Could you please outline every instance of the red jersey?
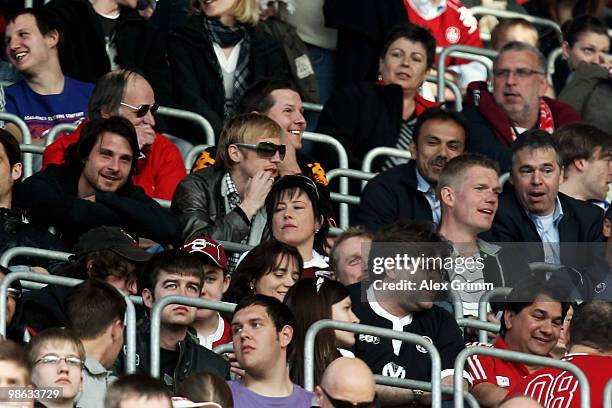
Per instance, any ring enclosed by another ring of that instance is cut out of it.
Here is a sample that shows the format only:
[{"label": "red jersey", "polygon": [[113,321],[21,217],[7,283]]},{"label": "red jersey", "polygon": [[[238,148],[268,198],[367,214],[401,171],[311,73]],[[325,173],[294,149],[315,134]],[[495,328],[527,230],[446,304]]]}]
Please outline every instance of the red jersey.
[{"label": "red jersey", "polygon": [[[418,0],[403,0],[408,14],[409,21],[415,24],[428,28],[436,40],[438,46],[445,47],[452,45],[466,45],[483,48],[483,44],[480,38],[480,34],[477,21],[468,8],[463,5],[459,0],[448,0],[444,1],[438,6],[427,6],[422,2],[422,6],[417,7]],[[451,57],[449,65],[455,65],[465,63],[470,61],[453,58]]]},{"label": "red jersey", "polygon": [[[545,367],[531,374],[513,388],[507,398],[516,395],[526,395],[540,402],[544,408],[580,408],[580,386],[578,381],[571,373],[559,369]],[[573,354],[565,357],[561,360],[570,362],[582,370],[588,379],[590,387],[591,407],[603,407],[603,392],[606,384],[612,377],[612,356],[603,356],[584,354]]]},{"label": "red jersey", "polygon": [[[505,360],[483,355],[472,355],[467,358],[468,371],[473,381],[474,386],[480,383],[491,383],[502,388],[510,389],[523,380],[523,378],[529,374],[528,368],[522,363]],[[476,343],[478,342],[465,344],[467,347],[476,346],[486,346],[504,350],[509,349],[500,335],[494,344]]]}]

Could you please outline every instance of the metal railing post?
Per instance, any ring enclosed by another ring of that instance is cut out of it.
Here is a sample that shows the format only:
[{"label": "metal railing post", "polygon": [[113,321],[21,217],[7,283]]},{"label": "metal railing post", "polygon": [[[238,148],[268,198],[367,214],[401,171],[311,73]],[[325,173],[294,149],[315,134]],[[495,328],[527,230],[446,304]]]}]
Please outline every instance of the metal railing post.
[{"label": "metal railing post", "polygon": [[315,341],[317,333],[324,329],[333,329],[346,331],[356,333],[373,335],[385,338],[394,339],[398,339],[404,342],[416,344],[425,348],[430,355],[431,363],[431,373],[432,407],[436,408],[440,408],[441,404],[441,361],[439,353],[433,344],[420,335],[360,324],[324,319],[313,323],[309,328],[306,334],[304,344],[304,389],[310,391],[314,391],[314,361]]},{"label": "metal railing post", "polygon": [[193,298],[189,297],[172,295],[163,297],[157,300],[151,312],[151,335],[150,339],[151,355],[151,370],[150,375],[156,378],[159,377],[160,369],[160,344],[161,314],[165,307],[171,304],[177,304],[215,310],[222,312],[232,313],[236,306],[235,304],[198,298]]},{"label": "metal railing post", "polygon": [[210,146],[202,144],[199,145],[193,146],[186,154],[184,160],[185,168],[188,175],[191,171],[192,166],[198,156]]},{"label": "metal railing post", "polygon": [[[372,149],[365,154],[362,164],[361,172],[370,173],[372,172],[372,164],[375,158],[382,156],[387,156],[408,159],[409,161],[412,157],[410,151],[391,147],[384,146],[380,146]],[[368,182],[363,180],[362,185],[362,190]]]},{"label": "metal railing post", "polygon": [[160,106],[157,112],[159,115],[177,118],[194,122],[200,126],[204,131],[206,139],[205,143],[208,145],[213,146],[215,145],[215,137],[213,129],[208,120],[199,114],[189,111],[173,108],[168,107]]},{"label": "metal railing post", "polygon": [[323,105],[314,103],[304,102],[303,105],[305,111],[320,112],[322,112],[323,108]]},{"label": "metal railing post", "polygon": [[16,247],[6,250],[0,257],[0,266],[8,267],[12,259],[18,256],[34,256],[49,259],[55,260],[68,261],[68,258],[73,255],[72,253],[29,247]]},{"label": "metal railing post", "polygon": [[[28,127],[24,120],[19,117],[19,116],[5,112],[0,112],[0,120],[7,122],[11,122],[17,126],[21,134],[22,138],[22,144],[27,145],[32,145],[32,137]],[[28,152],[23,152],[23,178],[25,179],[33,174],[33,158],[32,154]]]},{"label": "metal railing post", "polygon": [[68,132],[70,133],[76,130],[78,126],[70,123],[63,123],[57,125],[50,129],[46,137],[45,142],[45,147],[53,143],[56,139],[58,134],[62,132]]},{"label": "metal railing post", "polygon": [[610,379],[606,385],[604,389],[603,400],[603,408],[612,408],[612,379]]},{"label": "metal railing post", "polygon": [[[478,312],[478,316],[479,320],[483,322],[487,322],[487,316],[488,312],[487,310],[487,306],[490,300],[494,296],[500,296],[498,295],[507,296],[511,292],[512,288],[499,287],[487,292],[482,295],[479,301]],[[479,342],[483,343],[487,343],[487,330],[479,330]]]},{"label": "metal railing post", "polygon": [[518,18],[526,20],[534,24],[549,27],[556,31],[560,41],[562,38],[562,32],[560,26],[555,22],[551,20],[543,18],[531,16],[531,15],[515,12],[506,10],[502,10],[481,6],[474,6],[469,9],[475,17],[489,15],[501,18]]},{"label": "metal railing post", "polygon": [[[475,346],[469,347],[460,352],[455,361],[454,369],[455,373],[459,372],[463,372],[467,358],[471,355],[485,355],[500,359],[548,367],[556,368],[568,371],[578,379],[581,389],[581,408],[590,408],[590,389],[588,381],[584,373],[576,366],[568,362],[529,354],[483,346]],[[454,375],[454,408],[463,408],[463,380],[461,376]]]},{"label": "metal railing post", "polygon": [[[459,113],[462,109],[463,97],[461,91],[459,87],[455,82],[450,80],[445,80],[445,86],[448,87],[453,94],[455,99],[454,101],[455,109]],[[426,77],[426,82],[437,84],[437,76],[430,75]]]},{"label": "metal railing post", "polygon": [[[314,142],[323,143],[331,146],[335,150],[338,155],[339,168],[348,169],[349,165],[348,156],[344,147],[340,142],[331,136],[323,134],[310,132],[304,132],[303,137],[304,140],[308,140]],[[342,202],[339,206],[339,224],[340,228],[345,229],[349,227],[348,204]],[[349,188],[348,179],[344,177],[340,178],[339,192],[342,194],[349,195]]]}]

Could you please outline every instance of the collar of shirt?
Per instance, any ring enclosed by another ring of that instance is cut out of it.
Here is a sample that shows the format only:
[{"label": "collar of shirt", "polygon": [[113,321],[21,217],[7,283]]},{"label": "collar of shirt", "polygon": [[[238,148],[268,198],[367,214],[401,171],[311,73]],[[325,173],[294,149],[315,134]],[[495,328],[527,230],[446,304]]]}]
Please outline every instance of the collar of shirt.
[{"label": "collar of shirt", "polygon": [[229,172],[226,172],[223,178],[223,183],[225,187],[225,190],[222,189],[222,194],[227,196],[229,202],[230,210],[232,210],[236,207],[241,203],[240,196],[234,183]]},{"label": "collar of shirt", "polygon": [[[563,211],[561,203],[558,194],[555,201],[555,208],[553,212],[553,224],[555,229],[557,229],[560,222],[563,217]],[[529,218],[533,221],[540,236],[547,231],[543,231],[543,225],[541,220],[541,216],[539,216],[530,212],[525,209]]]},{"label": "collar of shirt", "polygon": [[433,5],[431,0],[407,0],[410,5],[423,19],[427,20],[431,20],[441,15],[446,11],[447,1],[445,0],[440,0],[439,5]]},{"label": "collar of shirt", "polygon": [[225,322],[219,313],[217,313],[218,319],[218,324],[216,330],[212,333],[207,335],[198,333],[197,336],[199,341],[202,346],[208,349],[212,350],[212,346],[214,342],[218,341],[223,335],[225,326]]},{"label": "collar of shirt", "polygon": [[423,193],[429,204],[431,208],[433,222],[437,228],[440,222],[441,212],[440,203],[436,196],[435,187],[430,184],[420,173],[416,168],[417,190]]},{"label": "collar of shirt", "polygon": [[92,357],[86,354],[86,358],[84,363],[84,367],[90,374],[95,376],[109,373],[109,372],[99,361]]},{"label": "collar of shirt", "polygon": [[[391,322],[393,326],[393,330],[403,332],[404,326],[411,324],[413,319],[413,314],[409,313],[402,317],[395,316],[384,309],[377,301],[373,290],[373,286],[369,286],[366,293],[369,304],[373,312],[379,316]],[[399,355],[402,343],[400,339],[392,339],[392,345],[395,355]]]}]

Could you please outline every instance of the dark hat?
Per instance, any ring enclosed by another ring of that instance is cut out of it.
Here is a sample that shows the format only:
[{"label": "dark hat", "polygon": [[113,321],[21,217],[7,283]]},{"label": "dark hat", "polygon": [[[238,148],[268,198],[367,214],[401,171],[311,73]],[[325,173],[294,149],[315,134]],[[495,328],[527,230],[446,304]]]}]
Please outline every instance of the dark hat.
[{"label": "dark hat", "polygon": [[130,236],[126,231],[119,227],[102,226],[93,229],[85,233],[79,239],[73,250],[77,256],[83,255],[90,252],[101,250],[111,250],[117,254],[125,258],[135,262],[144,262],[149,260],[152,255],[139,247],[137,240]]},{"label": "dark hat", "polygon": [[225,252],[221,244],[210,238],[204,237],[196,237],[183,245],[180,250],[190,253],[201,254],[209,258],[219,267],[226,271],[228,270],[228,264]]}]

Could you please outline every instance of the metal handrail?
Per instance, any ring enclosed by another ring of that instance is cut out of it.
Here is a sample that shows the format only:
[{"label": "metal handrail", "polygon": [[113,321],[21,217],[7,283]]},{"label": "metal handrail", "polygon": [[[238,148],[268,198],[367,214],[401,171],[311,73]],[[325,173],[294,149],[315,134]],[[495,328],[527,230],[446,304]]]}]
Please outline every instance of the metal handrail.
[{"label": "metal handrail", "polygon": [[562,53],[563,52],[561,47],[558,47],[554,49],[548,54],[547,61],[547,70],[548,80],[549,84],[552,84],[552,75],[554,74],[555,70],[555,64],[556,60]]},{"label": "metal handrail", "polygon": [[[438,56],[437,66],[437,70],[438,90],[437,88],[438,96],[437,101],[442,104],[445,100],[444,93],[446,79],[444,75],[445,71],[445,61],[451,54],[455,54],[459,52],[463,53],[467,53],[473,56],[484,56],[493,59],[497,57],[498,53],[497,51],[464,45],[451,45],[443,49]],[[463,59],[464,58],[469,55],[462,54]],[[486,69],[489,69],[488,65]]]},{"label": "metal handrail", "polygon": [[[22,141],[24,145],[32,145],[32,138],[31,134],[27,125],[23,119],[16,115],[5,112],[0,112],[0,121],[10,122],[16,125],[21,133]],[[25,179],[33,174],[33,157],[31,153],[25,152],[23,155],[23,178]]]},{"label": "metal handrail", "polygon": [[[6,336],[6,317],[7,295],[11,283],[18,280],[43,283],[61,286],[73,287],[83,282],[83,280],[65,277],[29,272],[14,272],[5,276],[0,283],[0,336]],[[127,295],[123,294],[122,295],[126,303],[126,314],[125,318],[126,334],[126,370],[128,374],[136,372],[136,315],[134,305]]]},{"label": "metal handrail", "polygon": [[322,112],[323,108],[323,105],[314,103],[304,102],[303,105],[304,110],[307,111],[318,112]]},{"label": "metal handrail", "polygon": [[[338,156],[338,167],[344,169],[349,169],[349,162],[347,153],[343,145],[336,139],[331,136],[323,134],[310,132],[303,132],[303,139],[314,142],[323,143],[331,146],[336,152]],[[348,204],[342,202],[339,206],[339,215],[338,219],[340,228],[345,229],[349,227]],[[344,177],[340,178],[339,193],[349,195],[349,188],[348,179]]]},{"label": "metal handrail", "polygon": [[[326,173],[328,181],[330,181],[337,177],[344,177],[355,178],[363,180],[369,180],[376,176],[376,173],[364,173],[363,171],[351,169],[333,169]],[[360,197],[348,194],[343,194],[334,192],[330,192],[330,199],[336,202],[345,203],[358,206],[360,203]],[[345,227],[340,229],[347,229]]]},{"label": "metal handrail", "polygon": [[157,300],[151,311],[151,334],[150,338],[151,354],[151,370],[150,375],[156,378],[159,377],[160,369],[160,341],[161,319],[161,314],[164,308],[171,304],[176,304],[214,310],[221,312],[232,313],[236,306],[235,304],[198,298],[194,298],[183,296],[172,295],[163,297]]},{"label": "metal handrail", "polygon": [[229,343],[222,344],[214,348],[215,349],[211,350],[217,354],[231,353],[234,351],[233,342],[229,342]]},{"label": "metal handrail", "polygon": [[185,155],[184,160],[185,168],[188,174],[190,173],[194,162],[199,155],[209,147],[209,145],[200,144],[192,147]]},{"label": "metal handrail", "polygon": [[612,408],[612,379],[609,380],[604,389],[603,398],[603,408]]},{"label": "metal handrail", "polygon": [[461,318],[455,319],[459,327],[467,327],[494,333],[499,333],[500,325],[501,324],[497,324],[489,322],[485,322],[478,320],[466,318]]},{"label": "metal handrail", "polygon": [[[583,372],[576,366],[568,362],[525,353],[482,346],[475,346],[466,348],[460,352],[455,361],[454,369],[455,373],[459,372],[463,372],[467,358],[471,355],[485,355],[500,359],[541,366],[557,368],[568,371],[578,379],[581,389],[581,408],[590,408],[590,389],[588,380]],[[463,408],[463,384],[462,377],[454,375],[454,404],[455,408]]]},{"label": "metal handrail", "polygon": [[171,201],[169,200],[154,198],[154,199],[162,208],[166,208],[167,209],[171,208]]},{"label": "metal handrail", "polygon": [[558,33],[560,41],[562,38],[562,32],[560,26],[555,22],[551,20],[511,11],[495,9],[482,6],[474,6],[469,9],[475,17],[480,16],[490,15],[501,18],[520,18],[530,22],[535,25],[539,25],[553,28]]},{"label": "metal handrail", "polygon": [[[406,379],[402,379],[375,374],[374,377],[376,384],[385,385],[400,388],[413,389],[431,392],[431,383],[417,380]],[[468,392],[464,392],[464,398],[468,403],[471,408],[481,408],[474,396]],[[441,384],[441,394],[454,395],[454,390],[453,386]]]},{"label": "metal handrail", "polygon": [[428,351],[431,361],[431,370],[432,408],[441,408],[441,360],[437,349],[432,343],[423,337],[414,333],[400,332],[389,329],[366,325],[326,319],[322,319],[312,324],[307,331],[304,342],[304,388],[308,391],[314,391],[314,361],[315,341],[317,333],[325,329],[330,329],[341,330],[356,333],[373,335],[385,338],[396,339],[409,343],[420,345]]},{"label": "metal handrail", "polygon": [[[372,173],[372,164],[375,158],[382,156],[387,156],[408,159],[408,160],[412,159],[411,152],[407,150],[400,149],[392,147],[383,146],[379,146],[368,151],[364,157],[362,164],[362,171],[366,173]],[[362,191],[365,186],[368,182],[362,182]]]},{"label": "metal handrail", "polygon": [[68,261],[69,257],[73,255],[72,253],[44,249],[31,247],[19,246],[21,247],[14,247],[7,250],[0,256],[0,266],[8,267],[12,259],[18,256],[35,256],[37,257],[55,260]]},{"label": "metal handrail", "polygon": [[23,154],[25,152],[33,154],[41,155],[44,153],[45,147],[44,145],[28,144],[20,144],[20,148]]},{"label": "metal handrail", "polygon": [[[479,300],[478,312],[478,316],[479,320],[483,322],[487,322],[487,313],[488,315],[487,307],[492,297],[501,295],[506,296],[511,292],[512,288],[503,287],[499,287],[484,293]],[[479,342],[483,343],[487,343],[487,330],[479,330]]]},{"label": "metal handrail", "polygon": [[160,106],[157,112],[159,115],[177,118],[194,122],[200,126],[204,131],[206,139],[206,144],[211,146],[215,145],[215,135],[213,129],[208,120],[201,115],[197,113],[189,111],[173,108],[162,106]]},{"label": "metal handrail", "polygon": [[[460,90],[459,86],[455,82],[450,80],[445,80],[445,86],[449,88],[453,94],[455,99],[454,102],[456,111],[459,112],[462,110],[463,97]],[[437,77],[432,75],[428,75],[425,81],[431,83],[437,84]]]},{"label": "metal handrail", "polygon": [[452,289],[449,289],[448,294],[449,292],[449,297],[453,306],[453,308],[454,316],[456,320],[464,318],[463,304],[460,296],[458,292]]},{"label": "metal handrail", "polygon": [[528,264],[530,271],[535,272],[543,273],[550,272],[555,272],[562,268],[564,268],[564,265],[544,262],[531,262]]},{"label": "metal handrail", "polygon": [[55,126],[51,128],[46,137],[45,142],[45,146],[48,146],[53,143],[56,139],[58,134],[62,132],[74,132],[79,126],[69,123],[63,123]]},{"label": "metal handrail", "polygon": [[502,189],[502,191],[505,184],[509,179],[510,178],[510,174],[511,173],[507,172],[502,174],[499,176],[500,189]]},{"label": "metal handrail", "polygon": [[246,244],[238,243],[227,241],[219,240],[218,242],[223,246],[224,250],[228,251],[237,252],[245,252],[249,251],[254,248],[254,246]]}]

